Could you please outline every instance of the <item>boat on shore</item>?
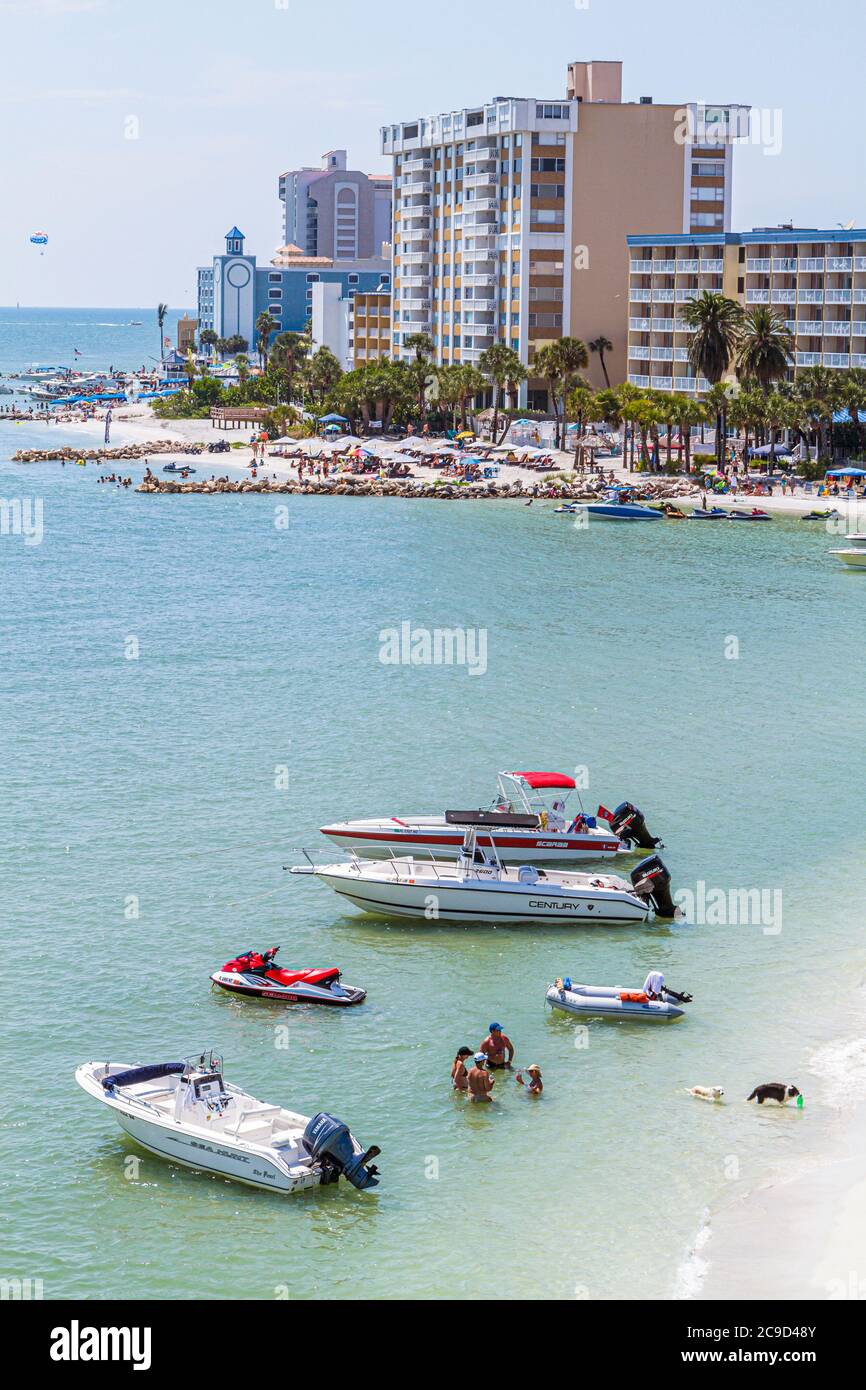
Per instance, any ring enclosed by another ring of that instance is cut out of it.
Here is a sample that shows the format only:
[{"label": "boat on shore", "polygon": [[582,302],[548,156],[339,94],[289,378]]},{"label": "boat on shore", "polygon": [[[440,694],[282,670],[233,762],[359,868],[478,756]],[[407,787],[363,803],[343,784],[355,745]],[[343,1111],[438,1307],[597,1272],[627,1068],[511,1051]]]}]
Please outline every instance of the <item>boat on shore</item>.
[{"label": "boat on shore", "polygon": [[569,978],[558,980],[549,986],[544,999],[551,1008],[574,1015],[603,1018],[632,1019],[643,1022],[671,1021],[684,1016],[684,1009],[665,994],[659,999],[650,999],[642,990],[572,983]]},{"label": "boat on shore", "polygon": [[125,1062],[91,1061],[78,1066],[74,1077],[85,1092],[111,1110],[122,1129],[147,1150],[181,1165],[287,1195],[338,1180],[342,1174],[355,1188],[365,1189],[378,1184],[377,1168],[369,1161],[381,1152],[375,1146],[363,1151],[345,1124],[323,1111],[312,1118],[260,1101],[224,1079],[222,1058],[211,1050],[185,1060],[133,1065]]},{"label": "boat on shore", "polygon": [[543,870],[526,862],[518,868],[504,867],[494,846],[484,851],[478,844],[478,832],[486,823],[477,814],[450,812],[445,817],[463,832],[463,844],[457,861],[408,856],[386,859],[362,859],[352,854],[347,862],[319,866],[308,856],[308,865],[291,867],[291,873],[315,875],[340,896],[367,913],[439,923],[547,924],[592,926],[642,924],[653,914],[672,918],[676,912],[669,892],[670,876],[662,861],[653,854],[634,867],[629,880],[609,874]]},{"label": "boat on shore", "polygon": [[463,830],[450,817],[456,814],[475,816],[480,849],[494,848],[503,863],[529,863],[573,862],[583,859],[596,860],[661,846],[661,840],[650,835],[642,812],[630,802],[621,802],[613,813],[600,806],[596,815],[568,814],[567,804],[577,789],[575,779],[565,774],[540,771],[507,771],[498,773],[496,794],[489,808],[457,813],[404,815],[338,822],[321,827],[321,833],[341,848],[372,858],[412,852],[430,853],[442,858],[459,854],[463,844]]},{"label": "boat on shore", "polygon": [[635,502],[628,502],[606,501],[607,502],[585,503],[583,509],[591,518],[614,522],[622,522],[657,521],[663,518],[663,513],[657,509]]}]

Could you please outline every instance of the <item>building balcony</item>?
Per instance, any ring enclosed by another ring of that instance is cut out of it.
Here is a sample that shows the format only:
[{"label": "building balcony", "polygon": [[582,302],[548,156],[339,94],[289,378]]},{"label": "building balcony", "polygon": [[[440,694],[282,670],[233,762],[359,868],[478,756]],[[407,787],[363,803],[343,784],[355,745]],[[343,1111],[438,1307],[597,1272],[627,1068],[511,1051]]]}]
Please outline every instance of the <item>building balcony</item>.
[{"label": "building balcony", "polygon": [[828,272],[835,273],[850,272],[853,268],[853,257],[826,257],[826,268]]},{"label": "building balcony", "polygon": [[630,359],[642,361],[650,359],[651,349],[645,346],[634,346],[629,348],[628,355]]},{"label": "building balcony", "polygon": [[797,274],[798,268],[798,260],[795,256],[794,258],[773,258],[772,264],[772,268],[775,273],[792,274]]},{"label": "building balcony", "polygon": [[774,289],[771,294],[771,302],[774,304],[796,304],[796,291],[792,289]]},{"label": "building balcony", "polygon": [[649,388],[650,384],[650,376],[629,372],[628,379],[631,384],[644,389]]},{"label": "building balcony", "polygon": [[463,175],[464,188],[470,188],[476,191],[476,196],[498,198],[498,185],[494,170]]},{"label": "building balcony", "polygon": [[403,193],[402,198],[402,207],[404,214],[408,211],[410,213],[416,209],[430,209],[431,190],[425,191],[412,189]]},{"label": "building balcony", "polygon": [[402,287],[423,287],[429,285],[432,277],[430,271],[420,273],[416,273],[402,276],[400,282]]},{"label": "building balcony", "polygon": [[672,318],[651,318],[651,327],[653,332],[657,332],[672,333],[674,330],[675,320]]},{"label": "building balcony", "polygon": [[490,251],[494,251],[498,249],[498,240],[497,236],[477,235],[464,238],[464,254],[468,255],[469,252]]},{"label": "building balcony", "polygon": [[657,289],[652,290],[652,298],[653,302],[662,303],[673,303],[675,298],[675,293],[673,289]]},{"label": "building balcony", "polygon": [[676,347],[674,350],[673,360],[678,363],[687,363],[689,359],[688,349],[684,347]]},{"label": "building balcony", "polygon": [[498,212],[498,198],[495,196],[487,196],[464,200],[463,207],[464,213],[471,212]]},{"label": "building balcony", "polygon": [[699,295],[701,291],[697,286],[681,288],[676,290],[676,302],[681,303],[685,303]]},{"label": "building balcony", "polygon": [[650,348],[650,354],[651,360],[669,362],[673,361],[673,348],[670,346],[655,346]]},{"label": "building balcony", "polygon": [[673,390],[673,376],[659,376],[653,375],[651,378],[651,385],[653,389],[664,390]]},{"label": "building balcony", "polygon": [[828,304],[850,304],[852,301],[852,291],[849,289],[835,289],[829,288],[825,290],[825,302]]},{"label": "building balcony", "polygon": [[821,354],[817,352],[797,352],[795,355],[795,365],[798,367],[812,367],[821,365]]},{"label": "building balcony", "polygon": [[752,289],[746,291],[746,304],[769,304],[770,300],[770,291],[767,289]]},{"label": "building balcony", "polygon": [[862,256],[854,257],[854,271],[866,271],[866,257]]},{"label": "building balcony", "polygon": [[630,272],[633,274],[651,274],[653,269],[653,262],[650,260],[638,260],[634,259],[630,261]]},{"label": "building balcony", "polygon": [[866,368],[866,353],[852,353],[850,356],[850,365],[855,368]]},{"label": "building balcony", "polygon": [[855,289],[852,291],[853,297],[853,304],[862,304],[866,303],[866,289]]},{"label": "building balcony", "polygon": [[640,332],[649,332],[651,328],[651,320],[648,318],[633,317],[629,319],[629,327],[631,331]]},{"label": "building balcony", "polygon": [[432,193],[433,185],[432,180],[428,172],[419,171],[418,173],[407,175],[404,179],[402,186],[404,197],[408,194]]},{"label": "building balcony", "polygon": [[855,320],[850,324],[853,335],[859,337],[866,336],[866,321]]},{"label": "building balcony", "polygon": [[484,210],[470,205],[464,212],[464,226],[495,226],[497,221],[497,211],[491,210]]},{"label": "building balcony", "polygon": [[493,313],[497,306],[497,302],[495,298],[475,298],[462,301],[464,311],[485,312]]},{"label": "building balcony", "polygon": [[822,365],[826,367],[837,368],[848,368],[850,365],[850,355],[846,353],[831,353],[822,353]]},{"label": "building balcony", "polygon": [[799,269],[800,273],[809,272],[814,273],[819,272],[823,272],[825,268],[824,258],[816,257],[799,258]]},{"label": "building balcony", "polygon": [[747,258],[746,265],[746,269],[748,273],[769,273],[771,269],[771,258]]},{"label": "building balcony", "polygon": [[409,174],[421,171],[431,170],[433,165],[432,158],[416,157],[410,159],[404,160],[401,167],[404,174]]},{"label": "building balcony", "polygon": [[428,301],[426,308],[417,304],[413,305],[409,311],[404,310],[402,318],[399,323],[403,326],[410,326],[420,324],[429,324],[431,320],[430,306]]},{"label": "building balcony", "polygon": [[653,294],[650,289],[642,288],[632,288],[629,292],[629,298],[632,303],[652,303]]},{"label": "building balcony", "polygon": [[824,289],[799,289],[797,292],[797,301],[801,303],[814,304],[823,304],[824,300]]},{"label": "building balcony", "polygon": [[710,274],[721,275],[723,272],[724,264],[723,260],[701,260],[700,265],[700,274]]},{"label": "building balcony", "polygon": [[[418,265],[428,263],[430,259],[430,243],[425,243],[422,247],[401,255],[400,262],[401,267]],[[401,273],[398,269],[398,275]]]},{"label": "building balcony", "polygon": [[662,275],[674,275],[676,271],[676,262],[672,259],[654,259],[651,263],[651,270],[653,274]]},{"label": "building balcony", "polygon": [[700,261],[695,259],[685,259],[676,261],[676,269],[678,274],[698,274],[700,269]]}]

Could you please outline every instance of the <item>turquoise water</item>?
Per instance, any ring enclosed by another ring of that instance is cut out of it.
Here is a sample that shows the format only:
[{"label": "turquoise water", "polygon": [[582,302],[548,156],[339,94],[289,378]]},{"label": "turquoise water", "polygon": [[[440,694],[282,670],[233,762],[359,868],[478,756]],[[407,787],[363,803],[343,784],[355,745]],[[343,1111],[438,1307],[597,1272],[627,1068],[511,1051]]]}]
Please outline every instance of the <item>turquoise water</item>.
[{"label": "turquoise water", "polygon": [[[33,363],[49,366],[76,366],[81,372],[105,370],[112,366],[118,369],[137,370],[143,366],[150,370],[159,362],[160,338],[155,306],[144,308],[70,309],[0,306],[0,374],[24,370]],[[170,308],[162,332],[175,344],[177,320],[184,311]],[[139,326],[132,326],[135,320],[141,321]],[[77,347],[80,356],[73,355]]]},{"label": "turquoise water", "polygon": [[[0,1122],[0,1188],[5,1216],[4,1275],[44,1279],[45,1297],[466,1297],[495,1275],[503,1297],[669,1297],[704,1212],[806,1155],[834,1118],[807,1069],[814,1049],[857,1032],[853,990],[863,971],[861,892],[864,798],[859,713],[865,661],[858,633],[866,582],[829,561],[827,534],[796,521],[751,527],[660,524],[579,532],[551,506],[289,498],[286,530],[265,497],[145,497],[95,484],[96,470],[0,464],[0,496],[43,498],[44,542],[0,537],[0,672],[3,732],[0,856],[4,909],[7,1095]],[[307,849],[326,851],[316,826],[337,818],[486,802],[501,767],[589,768],[588,805],[634,798],[664,839],[675,886],[781,890],[783,929],[681,922],[638,929],[571,931],[388,925],[345,909],[321,883],[282,872]],[[212,1044],[224,1051],[228,1076],[261,1097],[309,1113],[327,1107],[381,1149],[382,1186],[360,1195],[344,1184],[286,1200],[181,1170],[142,1153],[137,1178],[124,1176],[130,1142],[72,1080],[80,1060],[172,1058]],[[212,994],[208,974],[241,948],[281,943],[286,964],[337,964],[370,994],[357,1010],[288,1010]],[[695,996],[686,1021],[666,1029],[593,1023],[585,1036],[545,1009],[544,988],[559,973],[598,983],[638,985],[652,966]],[[540,1062],[547,1089],[536,1103],[500,1074],[495,1106],[470,1108],[449,1091],[449,1066],[457,1045],[477,1045],[493,1017],[503,1021],[523,1063]],[[381,665],[378,633],[407,619],[417,626],[486,628],[488,672]],[[757,1081],[796,1080],[808,1098],[803,1112],[764,1113],[740,1103]],[[706,1107],[682,1092],[692,1084],[723,1084],[731,1104]],[[739,638],[739,659],[724,656],[729,637]]]}]

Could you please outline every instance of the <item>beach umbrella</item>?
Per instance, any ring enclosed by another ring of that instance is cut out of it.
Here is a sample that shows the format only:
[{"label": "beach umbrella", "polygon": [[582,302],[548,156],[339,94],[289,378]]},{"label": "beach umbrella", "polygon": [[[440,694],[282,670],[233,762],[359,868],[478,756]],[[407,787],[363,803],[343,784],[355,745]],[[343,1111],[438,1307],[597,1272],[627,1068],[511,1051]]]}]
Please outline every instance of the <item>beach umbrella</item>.
[{"label": "beach umbrella", "polygon": [[348,418],[333,412],[332,412],[320,417],[320,423],[331,423],[335,422],[342,423],[349,423]]},{"label": "beach umbrella", "polygon": [[474,439],[475,437],[474,432],[466,430],[459,433],[454,437],[457,439]]}]

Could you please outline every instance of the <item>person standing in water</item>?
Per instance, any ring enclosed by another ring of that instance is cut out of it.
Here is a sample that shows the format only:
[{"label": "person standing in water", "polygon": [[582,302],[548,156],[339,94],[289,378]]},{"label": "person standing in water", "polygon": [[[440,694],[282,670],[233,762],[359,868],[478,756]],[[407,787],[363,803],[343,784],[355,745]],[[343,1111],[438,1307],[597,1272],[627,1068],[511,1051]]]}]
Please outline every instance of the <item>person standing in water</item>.
[{"label": "person standing in water", "polygon": [[540,1096],[543,1091],[542,1073],[539,1064],[530,1064],[526,1069],[528,1079],[524,1079],[523,1074],[519,1069],[516,1075],[516,1080],[519,1085],[525,1086],[527,1095],[534,1096]]},{"label": "person standing in water", "polygon": [[466,1046],[459,1048],[452,1064],[451,1074],[452,1088],[463,1093],[468,1090],[468,1072],[466,1066],[465,1059],[472,1056],[471,1049]]},{"label": "person standing in water", "polygon": [[502,1031],[502,1024],[493,1021],[489,1026],[489,1033],[480,1046],[480,1052],[485,1055],[489,1066],[497,1069],[510,1067],[513,1059],[515,1049],[510,1039]]},{"label": "person standing in water", "polygon": [[485,1066],[486,1059],[484,1052],[477,1052],[474,1057],[474,1066],[469,1070],[467,1078],[469,1094],[468,1098],[470,1102],[489,1103],[492,1099],[490,1094],[495,1083],[494,1078],[490,1076]]}]

